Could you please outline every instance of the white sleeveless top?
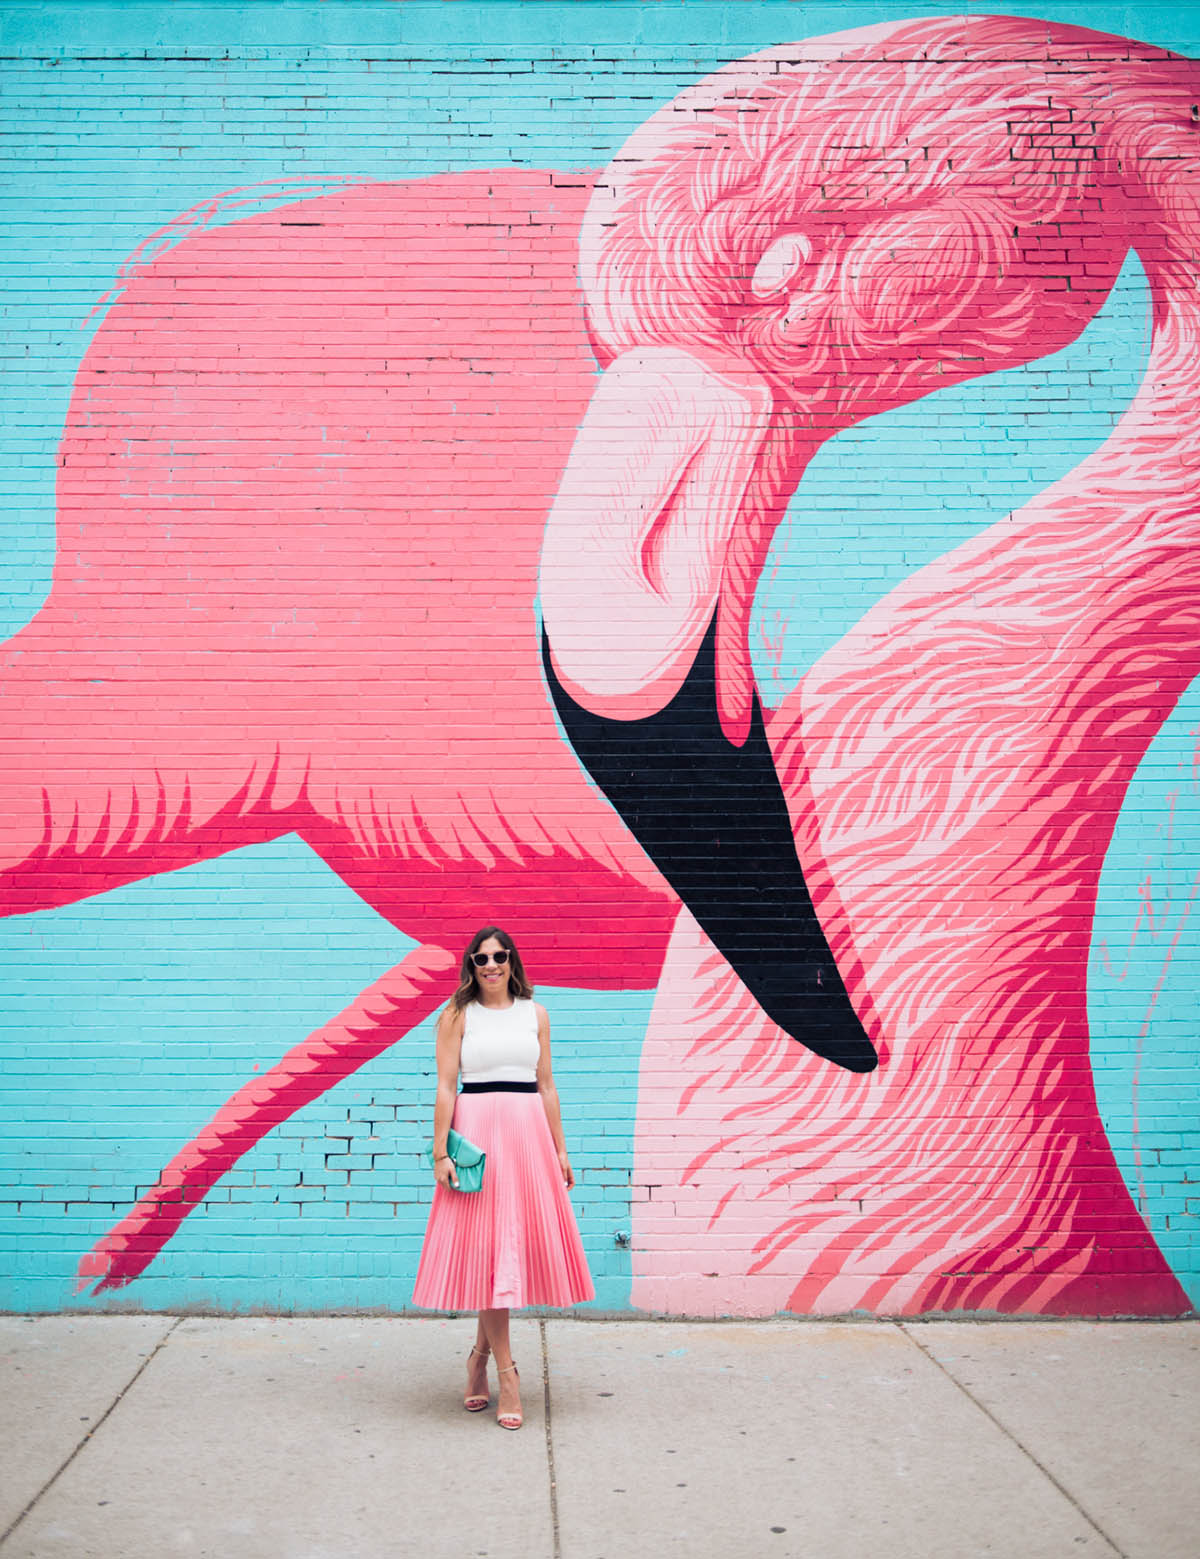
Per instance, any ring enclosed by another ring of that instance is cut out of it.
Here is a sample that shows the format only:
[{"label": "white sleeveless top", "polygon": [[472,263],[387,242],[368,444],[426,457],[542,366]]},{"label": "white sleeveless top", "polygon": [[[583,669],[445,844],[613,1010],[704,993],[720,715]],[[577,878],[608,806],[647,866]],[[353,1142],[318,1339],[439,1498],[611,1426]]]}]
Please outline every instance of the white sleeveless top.
[{"label": "white sleeveless top", "polygon": [[465,1022],[460,1054],[460,1072],[463,1083],[508,1081],[535,1082],[540,1049],[535,1003],[529,999],[516,999],[508,1008],[488,1008],[473,1000],[465,1009]]}]

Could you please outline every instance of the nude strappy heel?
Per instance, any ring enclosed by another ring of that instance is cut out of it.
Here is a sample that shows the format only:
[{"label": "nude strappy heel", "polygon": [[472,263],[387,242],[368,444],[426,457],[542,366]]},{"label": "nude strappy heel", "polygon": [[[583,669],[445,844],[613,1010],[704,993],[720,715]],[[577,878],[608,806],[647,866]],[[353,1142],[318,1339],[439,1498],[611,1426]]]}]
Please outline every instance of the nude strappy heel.
[{"label": "nude strappy heel", "polygon": [[[489,1395],[465,1395],[463,1404],[465,1409],[469,1412],[475,1413],[483,1411],[488,1407],[490,1399]],[[479,1356],[486,1361],[490,1356],[490,1350],[481,1350],[473,1346],[468,1357]]]},{"label": "nude strappy heel", "polygon": [[[513,1431],[520,1429],[523,1423],[523,1414],[519,1412],[497,1413],[497,1421],[502,1428]],[[515,1364],[502,1368],[498,1368],[498,1374],[502,1375],[511,1371],[517,1374],[517,1380],[519,1384],[519,1373]]]}]

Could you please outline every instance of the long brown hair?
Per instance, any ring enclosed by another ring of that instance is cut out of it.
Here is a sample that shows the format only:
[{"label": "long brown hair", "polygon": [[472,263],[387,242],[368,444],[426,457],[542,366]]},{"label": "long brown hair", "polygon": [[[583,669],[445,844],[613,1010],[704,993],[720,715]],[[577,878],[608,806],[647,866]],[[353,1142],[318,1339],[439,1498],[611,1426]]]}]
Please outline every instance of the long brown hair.
[{"label": "long brown hair", "polygon": [[514,999],[532,999],[534,989],[527,977],[518,951],[511,937],[502,928],[487,926],[476,932],[463,955],[460,971],[460,984],[451,999],[451,1008],[458,1013],[479,996],[479,982],[471,956],[488,940],[494,937],[509,954],[509,990]]}]

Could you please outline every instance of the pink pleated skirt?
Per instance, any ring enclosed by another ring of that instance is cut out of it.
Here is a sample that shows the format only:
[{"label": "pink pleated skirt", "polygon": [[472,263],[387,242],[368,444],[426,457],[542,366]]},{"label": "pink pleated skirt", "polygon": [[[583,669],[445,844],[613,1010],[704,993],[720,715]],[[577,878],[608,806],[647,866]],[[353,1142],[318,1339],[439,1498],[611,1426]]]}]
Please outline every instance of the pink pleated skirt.
[{"label": "pink pleated skirt", "polygon": [[594,1290],[541,1097],[535,1093],[492,1092],[457,1096],[453,1127],[487,1154],[482,1190],[474,1194],[436,1186],[413,1294],[413,1303],[420,1308],[457,1311],[534,1306],[567,1306],[594,1298]]}]

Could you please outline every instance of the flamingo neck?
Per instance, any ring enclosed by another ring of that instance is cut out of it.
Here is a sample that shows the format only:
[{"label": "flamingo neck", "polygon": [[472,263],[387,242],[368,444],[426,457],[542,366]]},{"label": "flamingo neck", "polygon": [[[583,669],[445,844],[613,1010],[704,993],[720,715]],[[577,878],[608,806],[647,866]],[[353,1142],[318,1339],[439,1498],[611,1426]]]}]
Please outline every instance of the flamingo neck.
[{"label": "flamingo neck", "polygon": [[1123,465],[1130,455],[1154,461],[1168,489],[1191,488],[1200,451],[1200,420],[1196,416],[1196,373],[1200,355],[1200,291],[1195,265],[1170,261],[1146,267],[1153,300],[1153,337],[1148,368],[1140,390],[1103,452],[1110,464]]}]

